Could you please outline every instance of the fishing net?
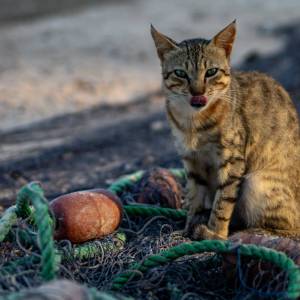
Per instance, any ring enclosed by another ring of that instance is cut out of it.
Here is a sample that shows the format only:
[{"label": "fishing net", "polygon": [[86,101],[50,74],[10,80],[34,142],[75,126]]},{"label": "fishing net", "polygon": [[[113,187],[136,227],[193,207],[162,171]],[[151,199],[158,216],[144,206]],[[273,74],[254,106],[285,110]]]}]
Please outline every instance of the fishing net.
[{"label": "fishing net", "polygon": [[[144,213],[133,213],[130,209],[125,209],[122,223],[118,231],[104,238],[76,245],[67,240],[58,241],[53,245],[53,273],[55,278],[70,280],[84,285],[90,299],[120,299],[125,296],[135,299],[270,299],[287,299],[300,297],[300,272],[298,266],[285,255],[272,250],[268,251],[264,248],[243,244],[239,241],[214,243],[192,242],[181,234],[185,221],[184,217],[177,215],[175,210],[173,218],[168,211],[162,214],[145,212],[148,207],[143,207]],[[41,286],[48,280],[43,268],[47,262],[47,256],[43,256],[42,237],[38,232],[38,225],[33,220],[31,213],[25,218],[8,216],[3,216],[0,230],[3,230],[3,218],[14,220],[0,246],[0,297],[4,299],[20,299],[21,292]],[[140,174],[123,179],[110,188],[118,194],[126,208],[135,204],[139,196]],[[64,294],[52,299],[74,299],[70,296],[76,287],[70,286],[70,293],[65,289]],[[110,292],[110,298],[102,298],[98,291]],[[179,182],[184,185],[184,177],[177,176]],[[297,250],[295,247],[293,258],[295,262],[297,258]],[[41,288],[38,292],[42,300],[43,291]],[[270,237],[264,237],[265,241]],[[279,238],[276,244],[280,244]],[[47,271],[49,275],[52,271]]]}]

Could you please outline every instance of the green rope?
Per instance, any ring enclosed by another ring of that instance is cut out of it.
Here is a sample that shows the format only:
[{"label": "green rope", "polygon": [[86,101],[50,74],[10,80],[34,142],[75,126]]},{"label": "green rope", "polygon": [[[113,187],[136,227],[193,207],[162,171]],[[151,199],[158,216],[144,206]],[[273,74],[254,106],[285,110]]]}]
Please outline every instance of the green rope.
[{"label": "green rope", "polygon": [[186,173],[184,169],[182,168],[172,168],[168,170],[176,177],[180,179],[186,179]]},{"label": "green rope", "polygon": [[108,189],[112,192],[116,194],[120,193],[121,192],[125,189],[128,188],[141,179],[144,173],[144,171],[138,171],[132,174],[123,176],[112,184],[110,186]]},{"label": "green rope", "polygon": [[[30,216],[32,212],[29,203],[31,202],[30,195],[29,196],[27,192],[22,192],[22,189],[26,190],[27,185],[21,189],[17,195],[16,204],[16,208],[17,216],[25,219],[26,218]],[[31,182],[30,185],[33,186],[34,190],[40,193],[43,193],[43,191],[40,186],[39,183],[35,182]]]},{"label": "green rope", "polygon": [[148,205],[137,204],[135,205],[124,205],[124,209],[126,213],[130,216],[139,216],[146,217],[159,216],[163,216],[174,219],[175,220],[181,220],[185,219],[187,215],[187,211],[186,210],[176,209],[157,207]]},{"label": "green rope", "polygon": [[255,245],[239,245],[238,248],[226,241],[207,240],[199,242],[184,243],[161,252],[160,254],[151,256],[149,257],[141,263],[134,264],[127,272],[119,274],[113,281],[112,290],[118,290],[122,289],[129,279],[134,277],[137,274],[136,271],[145,272],[151,268],[166,264],[182,256],[196,254],[205,252],[228,253],[234,253],[238,250],[241,255],[255,257],[272,263],[284,270],[288,272],[289,283],[287,291],[287,296],[292,299],[295,299],[300,296],[300,290],[299,286],[300,282],[300,271],[293,261],[283,253],[263,247],[259,247]]},{"label": "green rope", "polygon": [[92,258],[102,253],[112,253],[120,250],[124,247],[126,240],[126,235],[122,232],[118,232],[120,233],[116,233],[116,236],[112,238],[112,241],[105,241],[98,243],[90,242],[83,245],[79,245],[75,247],[71,253],[62,253],[62,260],[66,259],[70,257],[73,259],[78,259],[82,260]]},{"label": "green rope", "polygon": [[1,219],[0,220],[0,242],[2,242],[5,238],[11,229],[13,225],[15,225],[17,222],[17,218],[16,207],[14,206],[12,206],[5,211]]},{"label": "green rope", "polygon": [[48,203],[44,196],[43,191],[39,184],[34,182],[23,187],[19,192],[17,199],[17,208],[17,215],[27,216],[27,207],[30,211],[29,205],[29,201],[31,201],[34,207],[34,219],[38,229],[38,242],[41,253],[41,263],[42,267],[41,274],[43,279],[47,281],[55,278],[55,274],[57,270],[57,265],[59,261],[59,256],[55,252],[53,237],[53,222],[49,214]]}]

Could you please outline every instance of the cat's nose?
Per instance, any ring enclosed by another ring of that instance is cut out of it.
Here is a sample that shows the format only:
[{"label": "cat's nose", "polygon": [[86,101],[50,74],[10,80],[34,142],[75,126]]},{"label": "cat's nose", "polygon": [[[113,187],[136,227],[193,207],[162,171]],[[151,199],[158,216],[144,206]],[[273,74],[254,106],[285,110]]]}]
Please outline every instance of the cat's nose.
[{"label": "cat's nose", "polygon": [[191,86],[190,89],[189,89],[192,96],[202,96],[204,93],[205,92],[204,89],[198,88],[200,87],[195,87]]}]

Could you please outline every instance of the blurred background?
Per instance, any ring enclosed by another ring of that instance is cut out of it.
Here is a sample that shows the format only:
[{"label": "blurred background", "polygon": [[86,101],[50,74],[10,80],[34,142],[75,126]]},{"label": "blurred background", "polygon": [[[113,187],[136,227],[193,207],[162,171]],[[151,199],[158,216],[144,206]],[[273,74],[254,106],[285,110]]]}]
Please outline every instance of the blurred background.
[{"label": "blurred background", "polygon": [[149,31],[150,22],[160,31],[179,41],[186,38],[199,37],[210,38],[234,19],[237,19],[238,33],[231,62],[236,68],[261,70],[270,73],[286,87],[295,99],[299,99],[300,69],[300,41],[300,0],[218,0],[163,0],[85,0],[0,0],[0,205],[12,201],[14,193],[22,183],[31,180],[41,180],[44,184],[49,197],[73,190],[104,185],[124,173],[155,165],[176,166],[180,165],[174,149],[163,111],[163,98],[160,91],[161,81],[159,63]]}]

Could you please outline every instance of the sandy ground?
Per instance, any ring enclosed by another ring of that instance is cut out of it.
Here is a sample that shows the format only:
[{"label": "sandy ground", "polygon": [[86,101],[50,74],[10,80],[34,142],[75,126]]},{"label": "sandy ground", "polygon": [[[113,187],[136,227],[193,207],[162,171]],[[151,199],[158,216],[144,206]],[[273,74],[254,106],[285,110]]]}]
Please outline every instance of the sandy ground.
[{"label": "sandy ground", "polygon": [[17,127],[46,118],[88,108],[102,103],[117,104],[126,102],[138,96],[158,90],[160,86],[159,64],[149,32],[149,24],[153,23],[158,29],[178,40],[190,37],[209,37],[235,18],[238,20],[238,39],[235,46],[233,63],[238,64],[249,52],[265,53],[276,52],[282,45],[282,39],[269,33],[277,26],[288,23],[300,18],[300,1],[294,0],[285,1],[273,0],[262,1],[228,0],[215,1],[207,0],[150,0],[128,0],[90,7],[74,14],[53,16],[33,21],[7,25],[0,28],[0,110],[1,130]]}]

